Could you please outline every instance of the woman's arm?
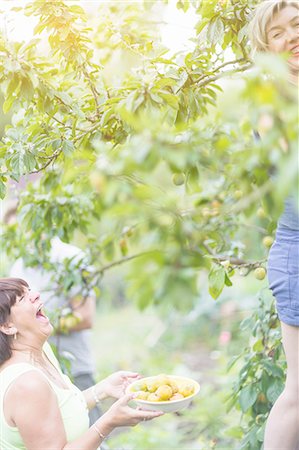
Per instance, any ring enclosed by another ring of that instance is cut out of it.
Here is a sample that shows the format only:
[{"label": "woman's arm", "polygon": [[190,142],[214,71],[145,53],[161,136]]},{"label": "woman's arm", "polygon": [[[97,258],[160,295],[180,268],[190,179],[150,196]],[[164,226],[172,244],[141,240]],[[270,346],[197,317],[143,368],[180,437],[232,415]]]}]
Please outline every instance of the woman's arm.
[{"label": "woman's arm", "polygon": [[73,313],[79,317],[78,323],[70,328],[69,331],[78,331],[92,328],[94,320],[96,307],[96,302],[94,297],[88,297],[84,299],[76,297],[74,297],[70,302],[73,309]]},{"label": "woman's arm", "polygon": [[[134,409],[128,406],[128,402],[134,397],[134,394],[127,394],[113,404],[107,412],[103,415],[90,427],[89,432],[95,433],[98,438],[98,446],[116,427],[127,426],[136,426],[140,421],[151,420],[163,414],[161,411],[149,411]],[[81,438],[67,444],[63,450],[81,450],[96,450],[98,447],[87,447],[86,444],[87,443],[86,438],[87,433],[84,433]]]},{"label": "woman's arm", "polygon": [[111,407],[98,421],[79,437],[73,441],[68,443],[63,423],[56,396],[53,390],[44,377],[40,374],[31,370],[15,381],[5,396],[5,415],[9,422],[18,428],[25,445],[28,450],[35,450],[53,448],[57,450],[96,450],[107,435],[117,426],[134,426],[142,420],[149,420],[162,414],[161,412],[155,412],[136,410],[128,406],[128,402],[133,398],[133,395],[127,395],[116,402]]}]

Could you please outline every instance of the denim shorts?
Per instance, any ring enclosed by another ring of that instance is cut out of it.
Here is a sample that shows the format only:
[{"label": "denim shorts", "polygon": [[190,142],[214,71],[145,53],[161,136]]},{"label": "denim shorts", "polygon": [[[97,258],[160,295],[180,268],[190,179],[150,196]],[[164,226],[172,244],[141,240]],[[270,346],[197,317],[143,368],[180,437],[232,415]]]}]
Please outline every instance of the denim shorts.
[{"label": "denim shorts", "polygon": [[278,314],[280,321],[293,326],[299,326],[299,230],[294,230],[283,228],[277,230],[275,241],[269,253],[268,264],[268,274],[269,286],[276,300],[276,305]]}]

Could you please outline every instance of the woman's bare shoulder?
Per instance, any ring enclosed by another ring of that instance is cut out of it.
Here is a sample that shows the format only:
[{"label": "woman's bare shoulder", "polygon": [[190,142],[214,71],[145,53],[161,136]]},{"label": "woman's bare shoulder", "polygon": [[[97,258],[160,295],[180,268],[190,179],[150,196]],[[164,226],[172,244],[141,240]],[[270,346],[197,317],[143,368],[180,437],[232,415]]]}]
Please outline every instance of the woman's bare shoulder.
[{"label": "woman's bare shoulder", "polygon": [[9,389],[6,396],[12,397],[17,397],[19,401],[22,400],[26,401],[27,398],[31,400],[37,396],[50,395],[53,391],[49,383],[46,378],[39,370],[34,367],[33,366],[31,370],[29,368],[26,372],[21,374],[14,380]]},{"label": "woman's bare shoulder", "polygon": [[30,420],[37,421],[44,413],[45,409],[50,408],[56,408],[57,399],[54,392],[46,378],[38,369],[33,367],[13,380],[5,394],[4,403],[4,413],[10,426],[18,426]]}]

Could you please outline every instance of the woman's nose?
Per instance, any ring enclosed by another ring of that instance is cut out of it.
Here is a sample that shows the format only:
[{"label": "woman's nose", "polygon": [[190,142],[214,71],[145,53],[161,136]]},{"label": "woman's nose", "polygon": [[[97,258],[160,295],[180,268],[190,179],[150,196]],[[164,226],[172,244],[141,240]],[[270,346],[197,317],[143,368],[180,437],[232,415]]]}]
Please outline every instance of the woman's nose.
[{"label": "woman's nose", "polygon": [[296,28],[289,28],[291,29],[287,30],[287,41],[290,42],[294,42],[294,43],[298,40],[299,36],[298,29]]},{"label": "woman's nose", "polygon": [[32,303],[33,303],[38,300],[39,300],[40,296],[40,293],[38,292],[33,292],[32,294],[31,292],[30,299]]}]

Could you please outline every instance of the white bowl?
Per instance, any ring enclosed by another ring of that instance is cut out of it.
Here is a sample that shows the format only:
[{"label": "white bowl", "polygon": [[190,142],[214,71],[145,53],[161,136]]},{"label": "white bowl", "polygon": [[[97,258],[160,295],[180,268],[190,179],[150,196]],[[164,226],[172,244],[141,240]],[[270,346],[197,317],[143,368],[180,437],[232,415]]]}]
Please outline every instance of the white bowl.
[{"label": "white bowl", "polygon": [[[200,389],[200,385],[194,380],[190,378],[179,376],[169,375],[165,375],[169,380],[174,381],[177,385],[179,387],[186,384],[194,386],[194,392],[189,396],[182,399],[177,400],[159,401],[155,402],[134,398],[132,401],[139,407],[144,410],[157,411],[162,411],[166,413],[175,412],[179,411],[188,407],[195,396],[199,393]],[[160,376],[153,376],[140,379],[135,381],[127,387],[126,391],[127,393],[138,392],[138,387],[141,383],[145,382],[145,383],[154,381]]]}]

